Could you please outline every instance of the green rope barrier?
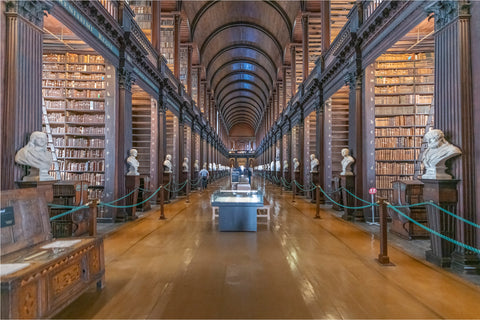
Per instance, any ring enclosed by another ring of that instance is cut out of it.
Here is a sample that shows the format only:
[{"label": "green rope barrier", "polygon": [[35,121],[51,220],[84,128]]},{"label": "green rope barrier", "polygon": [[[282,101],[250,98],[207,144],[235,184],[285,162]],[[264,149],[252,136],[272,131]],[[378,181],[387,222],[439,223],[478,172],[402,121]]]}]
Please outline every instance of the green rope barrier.
[{"label": "green rope barrier", "polygon": [[165,188],[167,191],[175,193],[181,191],[186,185],[188,181],[188,178],[179,189],[175,190],[169,190],[169,189],[165,187]]},{"label": "green rope barrier", "polygon": [[430,205],[446,213],[455,218],[460,220],[477,228],[480,228],[480,225],[477,224],[461,217],[441,207],[432,201],[428,202],[424,202],[415,204],[408,205],[404,205],[394,206],[396,208],[405,208],[419,206]]},{"label": "green rope barrier", "polygon": [[80,206],[73,209],[65,212],[61,214],[51,217],[50,220],[51,221],[55,220],[62,217],[73,213],[77,211],[82,209],[90,207],[87,205],[83,205],[85,206]]},{"label": "green rope barrier", "polygon": [[305,192],[309,192],[315,190],[316,187],[315,186],[311,189],[307,190],[308,189],[303,189],[301,185],[300,186],[296,180],[294,180],[296,185],[303,191]]},{"label": "green rope barrier", "polygon": [[134,189],[126,195],[120,198],[109,202],[109,204],[113,204],[113,203],[117,202],[126,198],[132,194],[136,191],[138,191],[136,190],[141,188],[139,188],[138,187]]},{"label": "green rope barrier", "polygon": [[347,189],[343,187],[339,188],[342,189],[343,189],[352,196],[357,199],[365,203],[372,204],[372,202],[365,200],[357,196],[351,192]]},{"label": "green rope barrier", "polygon": [[97,205],[100,206],[105,206],[115,208],[131,208],[142,204],[145,203],[155,196],[162,188],[166,188],[170,183],[170,182],[165,185],[166,186],[161,186],[154,192],[153,192],[151,196],[139,203],[131,205],[121,206],[113,205],[109,203],[103,203],[101,202]]},{"label": "green rope barrier", "polygon": [[357,207],[352,207],[346,206],[337,202],[330,197],[319,185],[318,187],[323,194],[332,202],[341,207],[343,207],[349,209],[357,210],[358,209],[363,209],[368,208],[374,206],[378,206],[378,204],[376,203],[372,203],[368,205]]},{"label": "green rope barrier", "polygon": [[478,254],[480,254],[480,250],[471,246],[465,244],[441,234],[434,230],[429,228],[418,222],[413,219],[407,215],[406,215],[396,208],[390,204],[386,206],[392,209],[410,221],[417,225],[433,234],[438,236],[445,240],[449,241],[459,246],[461,246],[465,248]]}]

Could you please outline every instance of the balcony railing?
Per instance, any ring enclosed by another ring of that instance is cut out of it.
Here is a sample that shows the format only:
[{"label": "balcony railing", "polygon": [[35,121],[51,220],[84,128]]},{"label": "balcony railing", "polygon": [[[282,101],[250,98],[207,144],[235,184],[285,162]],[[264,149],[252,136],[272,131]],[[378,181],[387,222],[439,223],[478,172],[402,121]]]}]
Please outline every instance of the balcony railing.
[{"label": "balcony railing", "polygon": [[118,21],[119,6],[118,1],[119,0],[99,0],[100,2],[115,20]]},{"label": "balcony railing", "polygon": [[363,21],[366,21],[372,14],[376,9],[384,0],[363,0]]}]

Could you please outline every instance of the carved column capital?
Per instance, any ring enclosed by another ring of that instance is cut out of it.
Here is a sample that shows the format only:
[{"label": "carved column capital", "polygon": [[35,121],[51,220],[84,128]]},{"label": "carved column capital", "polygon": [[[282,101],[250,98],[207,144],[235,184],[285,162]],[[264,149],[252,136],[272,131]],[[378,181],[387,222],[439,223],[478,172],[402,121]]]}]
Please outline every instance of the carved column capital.
[{"label": "carved column capital", "polygon": [[29,21],[36,26],[42,28],[43,26],[43,22],[44,10],[50,10],[51,6],[45,2],[43,2],[36,0],[19,0],[15,1],[8,1],[6,4],[6,13],[17,14]]},{"label": "carved column capital", "polygon": [[135,82],[136,78],[133,72],[127,70],[123,68],[119,68],[121,69],[118,69],[118,75],[119,85],[120,89],[124,89],[127,90],[131,92],[131,88],[133,83]]},{"label": "carved column capital", "polygon": [[470,3],[465,2],[461,1],[447,0],[443,0],[441,1],[437,1],[426,6],[425,9],[427,13],[434,13],[435,25],[435,29],[438,30],[442,28],[448,24],[456,19],[457,17],[462,16],[470,15]]}]

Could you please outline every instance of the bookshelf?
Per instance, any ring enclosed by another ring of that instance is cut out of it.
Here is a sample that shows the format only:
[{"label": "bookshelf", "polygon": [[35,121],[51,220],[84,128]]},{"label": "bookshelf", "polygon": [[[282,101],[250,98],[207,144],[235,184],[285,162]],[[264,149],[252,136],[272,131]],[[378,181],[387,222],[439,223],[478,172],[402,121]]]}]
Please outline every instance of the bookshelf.
[{"label": "bookshelf", "polygon": [[162,48],[161,53],[167,60],[167,65],[172,71],[174,68],[174,19],[171,17],[161,17],[161,29],[160,34],[161,44]]},{"label": "bookshelf", "polygon": [[339,0],[335,1],[330,1],[330,31],[331,35],[330,42],[332,43],[340,32],[341,30],[348,20],[347,16],[355,3],[355,1],[350,1]]},{"label": "bookshelf", "polygon": [[140,174],[150,176],[150,165],[151,135],[151,122],[152,104],[150,95],[143,91],[139,91],[132,94],[132,146],[138,151],[137,159],[139,162],[139,166],[138,171]]},{"label": "bookshelf", "polygon": [[434,87],[434,56],[432,52],[419,53],[385,54],[379,57],[375,64],[375,163],[376,185],[380,195],[391,199],[393,194],[392,182],[396,180],[412,180],[414,176],[415,164],[419,154],[430,111]]},{"label": "bookshelf", "polygon": [[332,129],[329,131],[332,132],[331,142],[332,162],[332,177],[338,176],[342,170],[341,162],[343,158],[340,151],[345,148],[349,148],[348,133],[349,135],[349,90],[348,86],[344,86],[332,96],[331,115],[331,123]]},{"label": "bookshelf", "polygon": [[152,36],[152,6],[151,1],[139,0],[130,0],[129,4],[135,15],[134,19],[150,41]]},{"label": "bookshelf", "polygon": [[104,108],[105,88],[105,64],[102,56],[91,54],[68,53],[47,53],[43,54],[42,89],[42,94],[44,98],[47,114],[52,130],[52,138],[55,145],[62,180],[87,181],[90,189],[90,197],[100,197],[104,185],[105,175],[105,161],[104,157],[105,139],[105,112]]}]

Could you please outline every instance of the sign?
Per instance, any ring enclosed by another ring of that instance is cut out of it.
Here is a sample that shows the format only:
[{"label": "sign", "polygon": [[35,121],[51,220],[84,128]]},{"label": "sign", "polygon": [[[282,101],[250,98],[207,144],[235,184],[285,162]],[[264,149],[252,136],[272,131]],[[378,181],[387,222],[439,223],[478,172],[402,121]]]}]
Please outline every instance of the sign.
[{"label": "sign", "polygon": [[1,208],[0,211],[0,224],[2,228],[5,227],[11,226],[15,224],[14,213],[13,207],[10,206],[10,207]]},{"label": "sign", "polygon": [[374,187],[373,187],[369,189],[369,194],[373,195],[377,193],[377,189]]}]

